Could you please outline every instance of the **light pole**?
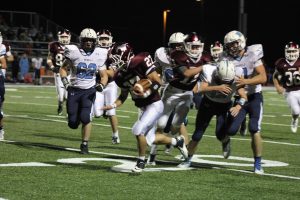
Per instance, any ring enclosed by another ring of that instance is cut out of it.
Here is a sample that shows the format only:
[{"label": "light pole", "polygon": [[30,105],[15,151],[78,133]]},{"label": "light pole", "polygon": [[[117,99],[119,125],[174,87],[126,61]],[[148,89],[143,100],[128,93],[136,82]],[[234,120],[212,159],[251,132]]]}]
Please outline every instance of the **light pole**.
[{"label": "light pole", "polygon": [[167,19],[167,13],[171,11],[169,10],[164,10],[163,13],[163,45],[165,45],[166,39],[166,33]]}]

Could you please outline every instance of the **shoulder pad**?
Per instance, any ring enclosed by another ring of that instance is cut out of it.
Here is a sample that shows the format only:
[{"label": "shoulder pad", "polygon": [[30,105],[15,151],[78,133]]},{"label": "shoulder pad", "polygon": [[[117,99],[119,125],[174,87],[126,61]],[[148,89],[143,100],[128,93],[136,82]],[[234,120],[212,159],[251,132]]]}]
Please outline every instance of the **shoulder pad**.
[{"label": "shoulder pad", "polygon": [[256,44],[254,45],[248,46],[247,49],[248,47],[247,51],[249,54],[253,54],[253,55],[256,59],[257,60],[261,59],[264,55],[263,52],[263,48],[261,44]]}]

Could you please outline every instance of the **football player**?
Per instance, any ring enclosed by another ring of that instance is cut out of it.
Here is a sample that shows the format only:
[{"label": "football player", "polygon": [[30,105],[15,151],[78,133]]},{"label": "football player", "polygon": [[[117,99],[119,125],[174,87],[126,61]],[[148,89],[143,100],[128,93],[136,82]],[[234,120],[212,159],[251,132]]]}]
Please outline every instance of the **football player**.
[{"label": "football player", "polygon": [[[103,116],[104,118],[108,117],[111,125],[112,131],[112,144],[118,144],[120,143],[120,139],[118,129],[118,119],[116,115],[116,109],[107,110],[107,111],[102,110],[103,105],[111,105],[117,98],[118,92],[118,88],[114,80],[113,79],[113,75],[108,77],[108,83],[103,92],[96,92],[96,98],[94,104],[94,116],[97,117]],[[107,71],[111,70],[114,71],[113,67],[115,67],[116,66],[111,66],[112,62],[110,58],[112,57],[111,51],[113,46],[113,37],[110,31],[106,29],[102,29],[97,32],[97,39],[98,45],[100,48],[104,48],[108,50],[108,59],[106,64],[107,66]],[[99,76],[97,76],[98,80]]]},{"label": "football player", "polygon": [[[116,84],[121,88],[121,92],[117,100],[111,105],[107,105],[102,109],[107,110],[112,109],[120,106],[124,103],[130,93],[135,106],[139,108],[139,116],[132,128],[132,132],[135,136],[137,140],[138,152],[138,156],[136,165],[132,170],[132,172],[142,172],[145,166],[145,156],[147,148],[147,143],[150,147],[153,144],[171,144],[179,148],[183,156],[187,157],[186,147],[184,141],[184,137],[180,136],[172,138],[162,134],[155,134],[155,126],[158,119],[161,115],[163,110],[163,105],[159,93],[159,89],[161,85],[161,80],[156,71],[154,63],[151,56],[148,52],[142,52],[136,55],[133,54],[132,47],[127,43],[123,43],[115,46],[112,52],[113,55],[119,55],[121,61],[115,65],[119,66],[114,77]],[[150,87],[151,93],[146,93],[138,92],[133,90],[135,83],[141,79],[149,79],[152,83]]]},{"label": "football player", "polygon": [[299,101],[300,97],[300,86],[298,82],[300,77],[300,70],[299,49],[299,45],[294,42],[289,42],[285,47],[285,58],[278,59],[275,63],[275,71],[273,75],[273,81],[276,88],[278,94],[284,94],[287,102],[291,110],[292,115],[291,130],[293,133],[297,133],[298,123],[298,119],[300,111],[300,105]]},{"label": "football player", "polygon": [[218,62],[223,51],[223,45],[220,43],[222,42],[216,41],[212,44],[211,44],[210,48],[210,52],[214,62]]},{"label": "football player", "polygon": [[[52,42],[48,45],[48,49],[49,53],[48,54],[47,63],[49,67],[54,73],[54,77],[57,94],[58,100],[58,104],[57,113],[58,115],[62,115],[63,111],[63,102],[66,101],[67,97],[67,92],[62,82],[61,83],[61,78],[59,72],[59,70],[65,60],[64,55],[65,46],[70,44],[71,38],[71,34],[69,30],[67,29],[63,29],[57,32],[58,41]],[[67,76],[68,80],[71,76]]]},{"label": "football player", "polygon": [[200,39],[197,33],[193,32],[185,36],[183,43],[184,49],[171,52],[171,57],[173,64],[172,70],[173,72],[173,78],[169,82],[166,87],[163,94],[162,99],[164,103],[164,109],[163,114],[160,118],[158,122],[158,131],[162,132],[168,120],[171,113],[175,110],[174,117],[172,121],[170,131],[172,135],[177,134],[189,111],[193,96],[193,89],[197,84],[198,79],[199,81],[199,76],[202,69],[202,65],[210,61],[209,60],[206,54],[202,54],[204,45]]},{"label": "football player", "polygon": [[3,43],[2,45],[3,40],[1,32],[0,33],[0,68],[1,66],[0,75],[0,140],[4,140],[4,136],[3,119],[4,116],[3,111],[3,107],[5,91],[5,77],[7,66],[6,57],[8,52],[7,45],[6,47]]},{"label": "football player", "polygon": [[[162,81],[161,94],[163,94],[163,90],[171,79],[173,78],[173,73],[172,64],[173,64],[170,56],[173,51],[182,51],[184,48],[183,44],[185,37],[184,33],[179,32],[175,32],[170,36],[168,44],[168,47],[161,47],[156,50],[154,59],[155,63],[156,67],[157,65],[158,71],[161,71]],[[157,130],[157,134],[163,134],[163,132],[168,133],[170,132],[170,127],[174,116],[175,110],[170,114],[170,115],[168,120],[163,130],[161,129]],[[155,160],[157,149],[156,144],[151,147],[149,159],[148,157],[147,161],[147,164],[152,165],[156,165]],[[182,123],[180,127],[180,129],[179,133],[185,137],[185,141],[187,145],[188,142],[188,134],[184,123]],[[172,146],[170,145],[166,145],[165,152],[166,153],[170,153]]]},{"label": "football player", "polygon": [[[247,99],[244,87],[237,87],[237,83],[235,82],[235,78],[243,75],[243,70],[240,68],[235,68],[234,64],[230,61],[225,59],[219,61],[215,64],[207,64],[203,66],[203,70],[201,75],[202,79],[200,91],[203,93],[203,98],[197,113],[196,120],[196,126],[194,132],[190,141],[188,145],[188,150],[189,154],[188,158],[177,167],[185,168],[190,167],[193,154],[194,154],[198,145],[202,138],[204,133],[210,122],[215,115],[217,119],[215,133],[218,140],[222,142],[222,146],[223,154],[224,158],[228,158],[230,154],[230,150],[229,146],[230,138],[226,134],[226,124],[228,112],[234,117],[236,116],[244,105]],[[236,92],[241,96],[239,103],[232,107],[232,97]]]},{"label": "football player", "polygon": [[245,118],[247,113],[249,115],[249,119],[248,128],[251,135],[252,143],[252,148],[254,159],[254,172],[257,174],[262,174],[264,173],[263,169],[261,165],[262,149],[262,140],[260,130],[263,113],[263,105],[262,86],[267,80],[265,68],[262,60],[263,54],[263,48],[261,44],[252,45],[246,47],[246,39],[242,33],[238,31],[231,31],[225,35],[224,40],[224,48],[225,52],[224,57],[232,61],[237,68],[242,68],[244,72],[244,76],[237,78],[238,87],[239,86],[245,85],[245,89],[246,89],[248,102],[244,105],[240,111],[237,116],[232,118],[232,122],[228,129],[228,134],[231,136],[236,134],[242,122]]},{"label": "football player", "polygon": [[[81,133],[82,131],[82,142],[80,146],[80,153],[85,154],[89,154],[88,143],[90,137],[92,125],[91,123],[92,119],[92,108],[95,98],[96,90],[102,92],[108,80],[105,63],[107,59],[107,49],[96,47],[97,43],[97,36],[95,31],[90,28],[86,28],[81,31],[79,39],[80,41],[80,47],[73,45],[67,45],[64,52],[65,60],[60,68],[61,81],[68,92],[67,106],[68,120],[68,126],[73,129],[77,129],[80,123],[82,124]],[[96,73],[100,73],[101,82],[96,83]],[[70,81],[67,77],[69,69],[71,76]]]}]

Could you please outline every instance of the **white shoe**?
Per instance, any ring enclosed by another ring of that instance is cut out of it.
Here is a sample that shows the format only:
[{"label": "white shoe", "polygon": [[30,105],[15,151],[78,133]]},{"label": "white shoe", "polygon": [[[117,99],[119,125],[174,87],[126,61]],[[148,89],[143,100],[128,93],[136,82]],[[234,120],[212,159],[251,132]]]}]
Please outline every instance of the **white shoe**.
[{"label": "white shoe", "polygon": [[291,126],[291,130],[294,134],[295,133],[297,132],[298,124],[298,117],[296,120],[292,119]]},{"label": "white shoe", "polygon": [[174,146],[177,147],[179,149],[182,155],[185,159],[188,159],[188,151],[185,144],[185,138],[182,136],[178,136],[177,138],[176,136],[177,144]]},{"label": "white shoe", "polygon": [[260,175],[264,174],[264,172],[263,168],[259,169],[255,168],[254,173]]},{"label": "white shoe", "polygon": [[177,167],[182,168],[189,168],[191,165],[191,161],[192,160],[188,159],[184,161],[177,166]]},{"label": "white shoe", "polygon": [[139,159],[138,158],[137,163],[133,169],[132,168],[132,172],[137,173],[141,173],[145,167],[145,163],[144,160]]},{"label": "white shoe", "polygon": [[113,136],[112,139],[112,144],[119,144],[120,142],[120,138],[115,136]]},{"label": "white shoe", "polygon": [[2,130],[4,129],[0,130],[0,140],[4,140],[4,130]]}]

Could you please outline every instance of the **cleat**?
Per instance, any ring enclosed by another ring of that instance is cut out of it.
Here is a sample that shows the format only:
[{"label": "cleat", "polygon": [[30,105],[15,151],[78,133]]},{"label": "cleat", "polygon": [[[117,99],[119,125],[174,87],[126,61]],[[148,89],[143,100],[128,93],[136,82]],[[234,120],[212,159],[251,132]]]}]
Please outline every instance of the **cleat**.
[{"label": "cleat", "polygon": [[149,165],[154,166],[156,165],[155,157],[157,156],[154,154],[150,154],[149,158],[147,159],[147,163],[145,164]]},{"label": "cleat", "polygon": [[120,138],[115,136],[113,136],[112,139],[112,144],[119,144],[120,142]]},{"label": "cleat", "polygon": [[4,130],[2,130],[4,129],[0,130],[0,140],[4,140]]},{"label": "cleat", "polygon": [[89,154],[88,145],[81,144],[80,147],[80,153],[83,154]]},{"label": "cleat", "polygon": [[163,151],[167,154],[170,154],[173,147],[171,146],[173,145],[168,145],[170,144],[166,145],[165,146],[165,151]]},{"label": "cleat", "polygon": [[138,159],[137,162],[136,166],[132,169],[132,172],[137,173],[141,173],[145,167],[145,161],[140,159]]},{"label": "cleat", "polygon": [[183,162],[178,165],[177,166],[177,167],[182,168],[187,168],[191,167],[191,159],[189,158],[183,161]]},{"label": "cleat", "polygon": [[230,137],[226,142],[222,143],[222,147],[223,155],[225,159],[228,159],[231,153],[230,141]]},{"label": "cleat", "polygon": [[260,175],[264,174],[264,170],[261,168],[259,169],[255,168],[254,171],[254,173]]},{"label": "cleat", "polygon": [[182,155],[185,159],[188,159],[188,151],[185,144],[185,140],[183,136],[179,136],[175,138],[177,140],[177,144],[174,146],[178,148]]},{"label": "cleat", "polygon": [[61,106],[59,106],[57,110],[58,115],[61,116],[63,113],[63,107]]},{"label": "cleat", "polygon": [[291,126],[291,130],[294,134],[295,133],[297,132],[298,124],[298,117],[296,120],[292,119]]}]

